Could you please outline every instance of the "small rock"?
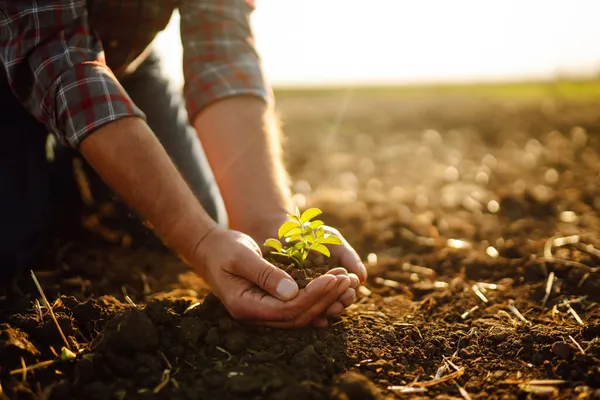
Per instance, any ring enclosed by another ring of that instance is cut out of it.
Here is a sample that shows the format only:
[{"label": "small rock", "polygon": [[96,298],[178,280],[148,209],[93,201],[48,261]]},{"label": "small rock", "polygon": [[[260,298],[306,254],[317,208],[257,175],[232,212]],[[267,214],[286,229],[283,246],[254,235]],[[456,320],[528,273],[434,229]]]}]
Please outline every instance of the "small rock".
[{"label": "small rock", "polygon": [[555,342],[552,347],[552,352],[557,356],[563,358],[569,358],[573,351],[572,347],[568,344],[563,342]]},{"label": "small rock", "polygon": [[217,346],[221,344],[222,340],[219,330],[219,328],[215,327],[211,327],[208,331],[204,339],[206,343],[210,346]]},{"label": "small rock", "polygon": [[305,367],[310,365],[311,363],[318,362],[318,355],[313,345],[308,345],[301,351],[297,353],[291,361],[291,364],[295,366],[300,366]]},{"label": "small rock", "polygon": [[239,374],[231,376],[227,380],[227,387],[234,393],[241,395],[250,395],[254,393],[260,392],[262,388],[262,381],[253,377]]},{"label": "small rock", "polygon": [[339,377],[331,397],[335,399],[356,400],[374,400],[380,398],[380,391],[367,377],[353,372],[349,372]]},{"label": "small rock", "polygon": [[498,370],[493,373],[493,377],[496,379],[502,379],[506,376],[506,372],[502,370]]},{"label": "small rock", "polygon": [[182,338],[187,342],[191,342],[191,344],[195,344],[200,338],[206,334],[207,330],[206,322],[201,319],[197,317],[183,317],[180,324],[181,334]]},{"label": "small rock", "polygon": [[248,341],[247,335],[242,332],[233,332],[228,334],[225,338],[225,347],[230,353],[235,354],[242,352],[246,348]]}]

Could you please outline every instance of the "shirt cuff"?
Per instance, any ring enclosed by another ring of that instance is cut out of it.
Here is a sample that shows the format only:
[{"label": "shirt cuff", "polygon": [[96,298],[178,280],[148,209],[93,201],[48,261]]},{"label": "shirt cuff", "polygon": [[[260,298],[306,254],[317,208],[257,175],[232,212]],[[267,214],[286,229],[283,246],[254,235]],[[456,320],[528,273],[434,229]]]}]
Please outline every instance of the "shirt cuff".
[{"label": "shirt cuff", "polygon": [[249,54],[232,61],[215,61],[198,64],[199,72],[192,67],[184,71],[186,77],[184,90],[189,120],[192,124],[194,119],[204,108],[212,103],[227,97],[242,95],[250,95],[262,99],[268,103],[272,103],[274,98],[271,88],[265,81],[260,63],[255,54]]},{"label": "shirt cuff", "polygon": [[52,97],[50,103],[44,102],[47,106],[50,124],[49,128],[56,134],[60,143],[77,149],[82,141],[93,132],[104,125],[124,117],[133,116],[145,119],[144,113],[134,104],[108,67],[98,62],[86,62],[74,66],[60,76],[53,84],[49,92]]}]

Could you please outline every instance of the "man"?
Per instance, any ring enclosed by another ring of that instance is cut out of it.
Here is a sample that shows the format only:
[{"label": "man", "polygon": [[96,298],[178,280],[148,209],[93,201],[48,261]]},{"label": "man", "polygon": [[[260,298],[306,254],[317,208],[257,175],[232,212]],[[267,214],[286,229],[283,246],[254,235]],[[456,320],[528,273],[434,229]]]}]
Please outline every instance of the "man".
[{"label": "man", "polygon": [[[327,317],[337,314],[354,301],[357,284],[366,279],[366,271],[355,251],[346,242],[332,250],[344,267],[321,276],[301,291],[287,274],[261,258],[258,243],[273,235],[292,208],[286,175],[281,160],[278,128],[272,110],[270,94],[262,75],[259,60],[252,43],[249,16],[253,8],[250,0],[75,0],[37,1],[0,0],[0,60],[7,77],[0,87],[0,133],[3,145],[0,155],[0,259],[5,269],[28,264],[32,244],[38,242],[45,220],[43,200],[58,189],[48,185],[44,148],[45,133],[52,132],[61,144],[78,150],[112,189],[153,226],[154,231],[198,273],[204,277],[235,318],[278,327],[327,326]],[[179,8],[184,52],[185,108],[160,74],[156,57],[148,49],[155,35],[166,26],[174,9]],[[226,209],[230,230],[217,224]],[[215,183],[222,194],[223,208]]]}]

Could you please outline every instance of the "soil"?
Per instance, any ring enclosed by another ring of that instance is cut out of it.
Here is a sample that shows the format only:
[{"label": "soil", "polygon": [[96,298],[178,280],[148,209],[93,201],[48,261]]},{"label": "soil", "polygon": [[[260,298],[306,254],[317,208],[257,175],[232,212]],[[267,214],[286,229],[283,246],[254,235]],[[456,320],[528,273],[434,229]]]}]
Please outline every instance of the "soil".
[{"label": "soil", "polygon": [[264,256],[267,260],[287,273],[293,278],[300,288],[304,288],[314,279],[326,273],[332,269],[340,266],[338,260],[334,257],[327,258],[319,253],[310,254],[301,267],[281,256],[274,254],[267,254]]},{"label": "soil", "polygon": [[[64,343],[46,307],[34,304],[38,295],[28,273],[6,286],[0,296],[0,399],[263,399],[510,398],[600,398],[600,269],[600,102],[567,99],[552,95],[536,100],[448,96],[411,98],[371,93],[355,94],[348,104],[346,93],[278,97],[287,132],[286,152],[296,200],[301,207],[321,207],[325,222],[339,229],[367,262],[370,275],[356,302],[326,329],[278,330],[234,322],[203,282],[129,218],[120,225],[110,202],[85,208],[86,229],[58,240],[36,273],[71,348],[78,356],[62,361],[58,356]],[[23,373],[18,370],[46,360],[54,363]]]}]

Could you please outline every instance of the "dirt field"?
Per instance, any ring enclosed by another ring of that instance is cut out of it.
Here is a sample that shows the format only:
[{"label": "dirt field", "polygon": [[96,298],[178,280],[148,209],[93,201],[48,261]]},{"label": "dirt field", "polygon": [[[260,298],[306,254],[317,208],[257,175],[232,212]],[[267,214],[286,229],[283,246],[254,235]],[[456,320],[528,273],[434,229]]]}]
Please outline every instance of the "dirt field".
[{"label": "dirt field", "polygon": [[[564,97],[551,88],[539,97],[428,92],[424,94],[348,90],[313,93],[281,93],[279,105],[287,134],[286,153],[298,204],[323,208],[325,222],[340,229],[368,263],[371,275],[357,302],[331,328],[285,331],[241,325],[231,319],[197,276],[149,239],[144,248],[135,237],[131,248],[110,244],[89,233],[77,233],[78,239],[59,243],[37,276],[71,345],[85,350],[73,360],[60,361],[56,354],[64,344],[46,308],[35,307],[36,289],[28,275],[0,293],[0,399],[286,399],[485,398],[600,398],[600,277],[600,100]],[[103,235],[116,242],[130,242],[122,227],[115,231],[106,209],[94,211],[103,225],[113,227]],[[55,362],[23,373],[24,367],[51,360]],[[124,300],[126,294],[138,308]]]}]

